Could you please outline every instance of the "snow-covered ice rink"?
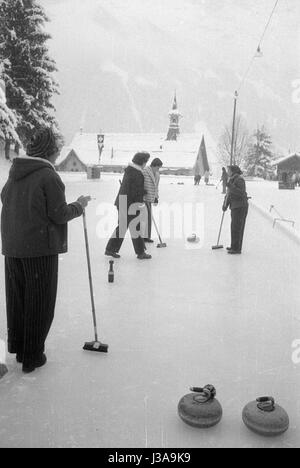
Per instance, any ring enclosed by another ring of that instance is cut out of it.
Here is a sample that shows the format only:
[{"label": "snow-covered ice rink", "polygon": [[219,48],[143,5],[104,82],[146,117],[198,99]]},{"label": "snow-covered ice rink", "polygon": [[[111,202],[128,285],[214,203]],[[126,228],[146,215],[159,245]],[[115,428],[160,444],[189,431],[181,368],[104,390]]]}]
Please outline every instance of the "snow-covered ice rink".
[{"label": "snow-covered ice rink", "polygon": [[[161,202],[204,202],[205,216],[203,248],[188,250],[184,239],[168,240],[168,248],[160,250],[154,246],[148,247],[153,255],[153,261],[139,262],[135,257],[130,239],[123,244],[121,260],[115,262],[115,284],[108,284],[107,278],[109,259],[103,256],[106,240],[97,238],[96,227],[99,220],[96,213],[99,202],[113,202],[119,185],[119,177],[104,176],[101,181],[91,182],[79,175],[66,178],[68,200],[72,201],[82,194],[90,194],[98,199],[91,203],[87,211],[97,312],[101,339],[110,346],[108,355],[82,351],[83,342],[93,339],[90,301],[82,222],[80,218],[69,225],[69,254],[61,257],[56,318],[47,343],[48,365],[26,377],[10,355],[7,359],[9,374],[0,381],[0,447],[150,447],[164,448],[219,447],[300,447],[300,402],[299,397],[300,365],[293,361],[293,343],[300,338],[299,246],[279,230],[273,230],[271,223],[254,209],[250,209],[246,230],[244,254],[240,256],[228,256],[225,251],[212,251],[211,247],[216,241],[221,216],[222,196],[214,187],[194,187],[191,178],[162,178]],[[194,429],[184,424],[177,415],[177,405],[181,397],[189,391],[189,386],[202,386],[209,383],[215,385],[224,411],[223,421],[216,427],[206,431]],[[264,395],[273,395],[290,415],[291,428],[284,436],[270,440],[256,436],[243,425],[241,417],[243,408],[249,401]],[[5,339],[5,307],[3,261],[1,257],[0,272],[1,295],[0,338]],[[226,217],[222,242],[226,247],[229,242],[229,212]],[[251,196],[251,184],[247,189]]]}]

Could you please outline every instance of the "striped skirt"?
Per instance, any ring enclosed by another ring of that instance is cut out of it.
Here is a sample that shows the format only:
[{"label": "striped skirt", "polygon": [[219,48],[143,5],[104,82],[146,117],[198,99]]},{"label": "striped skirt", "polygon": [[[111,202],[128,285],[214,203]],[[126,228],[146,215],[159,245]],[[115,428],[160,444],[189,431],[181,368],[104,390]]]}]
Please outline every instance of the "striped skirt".
[{"label": "striped skirt", "polygon": [[53,322],[57,292],[58,274],[58,255],[42,257],[21,259],[6,257],[5,262],[6,294],[8,338],[8,351],[13,354],[17,354],[23,359],[23,363],[28,364],[37,359],[43,354],[45,347],[45,342]]}]

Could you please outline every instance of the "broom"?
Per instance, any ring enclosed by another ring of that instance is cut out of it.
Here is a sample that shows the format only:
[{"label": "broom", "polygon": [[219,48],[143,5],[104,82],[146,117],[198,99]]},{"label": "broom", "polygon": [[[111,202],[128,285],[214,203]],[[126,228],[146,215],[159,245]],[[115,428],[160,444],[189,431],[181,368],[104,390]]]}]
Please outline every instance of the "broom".
[{"label": "broom", "polygon": [[108,345],[101,343],[98,339],[97,323],[95,306],[94,297],[92,277],[91,266],[89,247],[88,234],[87,229],[86,214],[84,209],[83,214],[83,222],[85,239],[86,253],[87,258],[88,270],[90,290],[92,310],[93,320],[94,327],[95,341],[85,343],[83,349],[87,351],[101,352],[106,353],[108,352]]},{"label": "broom", "polygon": [[225,212],[223,212],[220,228],[219,233],[217,244],[218,245],[212,246],[212,250],[216,250],[225,248],[221,245],[219,244],[222,230],[225,214]]},{"label": "broom", "polygon": [[152,220],[156,230],[157,234],[159,238],[159,245],[158,243],[157,248],[166,248],[167,246],[167,244],[163,242],[162,243],[162,239],[161,237],[155,220],[153,214],[150,216],[152,216]]}]

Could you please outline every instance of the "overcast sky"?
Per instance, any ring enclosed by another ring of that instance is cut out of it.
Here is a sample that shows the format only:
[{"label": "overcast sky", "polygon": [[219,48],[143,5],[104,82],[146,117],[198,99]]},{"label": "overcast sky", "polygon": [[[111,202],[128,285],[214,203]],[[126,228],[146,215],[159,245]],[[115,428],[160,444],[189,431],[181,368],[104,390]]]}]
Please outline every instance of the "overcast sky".
[{"label": "overcast sky", "polygon": [[[205,126],[217,141],[224,125],[230,121],[232,113],[232,96],[249,64],[274,4],[273,0],[40,0],[52,21],[47,27],[54,37],[50,44],[52,56],[57,60],[59,71],[58,78],[61,84],[61,95],[56,101],[59,120],[68,142],[81,125],[87,131],[127,131],[164,132],[168,123],[168,113],[176,87],[181,111],[184,116],[182,123],[183,131],[192,132]],[[263,45],[263,57],[256,60],[245,84],[240,93],[239,110],[247,120],[250,131],[257,125],[265,124],[278,145],[291,150],[300,150],[300,104],[293,102],[293,82],[300,78],[300,0],[280,0]]]}]

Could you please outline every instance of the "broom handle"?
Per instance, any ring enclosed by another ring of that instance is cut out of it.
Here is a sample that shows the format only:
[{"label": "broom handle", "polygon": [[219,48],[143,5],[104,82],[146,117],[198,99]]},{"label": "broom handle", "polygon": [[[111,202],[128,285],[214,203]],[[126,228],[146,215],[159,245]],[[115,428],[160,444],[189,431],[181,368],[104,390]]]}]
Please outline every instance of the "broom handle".
[{"label": "broom handle", "polygon": [[90,292],[92,309],[93,319],[95,337],[95,341],[98,342],[97,324],[95,306],[93,287],[92,277],[91,264],[90,257],[89,244],[87,227],[86,214],[84,209],[83,212],[83,221],[84,231],[85,241],[86,251],[88,270],[89,280]]},{"label": "broom handle", "polygon": [[158,229],[155,219],[153,215],[153,213],[151,213],[152,219],[154,225],[159,238],[160,244],[162,244],[163,243],[159,232]]},{"label": "broom handle", "polygon": [[225,214],[225,212],[223,212],[221,223],[219,233],[217,244],[219,246],[220,239],[223,225]]}]

